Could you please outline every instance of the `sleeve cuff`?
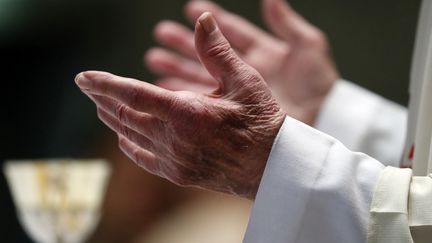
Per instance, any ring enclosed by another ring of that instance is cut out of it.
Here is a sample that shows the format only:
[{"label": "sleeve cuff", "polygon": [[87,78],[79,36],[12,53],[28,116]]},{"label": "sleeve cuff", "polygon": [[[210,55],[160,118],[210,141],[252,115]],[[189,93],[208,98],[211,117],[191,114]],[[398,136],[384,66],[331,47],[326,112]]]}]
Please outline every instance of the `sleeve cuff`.
[{"label": "sleeve cuff", "polygon": [[368,212],[374,187],[379,174],[383,167],[380,163],[362,154],[352,152],[347,149],[335,139],[312,128],[294,119],[287,117],[273,145],[257,195],[248,227],[244,240],[245,243],[320,242],[363,242],[366,238]]}]

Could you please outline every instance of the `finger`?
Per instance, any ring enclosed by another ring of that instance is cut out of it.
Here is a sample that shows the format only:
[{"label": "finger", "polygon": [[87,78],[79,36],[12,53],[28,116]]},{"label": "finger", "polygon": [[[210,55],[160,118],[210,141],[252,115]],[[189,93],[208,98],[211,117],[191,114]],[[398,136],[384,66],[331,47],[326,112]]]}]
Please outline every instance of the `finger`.
[{"label": "finger", "polygon": [[221,91],[226,94],[234,90],[243,86],[245,81],[255,81],[262,82],[262,79],[256,71],[241,60],[232,48],[220,31],[215,20],[209,12],[205,12],[198,20],[195,29],[195,43],[197,51],[201,61],[209,72],[219,83]]},{"label": "finger", "polygon": [[217,83],[215,82],[212,84],[207,84],[197,83],[178,78],[170,77],[165,77],[167,78],[162,78],[155,82],[156,85],[163,88],[174,91],[189,91],[199,93],[207,94],[212,93],[216,91],[218,87]]},{"label": "finger", "polygon": [[248,51],[250,47],[254,46],[258,40],[263,40],[271,38],[269,35],[243,18],[237,15],[227,11],[222,8],[214,3],[207,1],[190,1],[186,6],[185,11],[187,16],[191,21],[195,23],[198,18],[205,12],[210,12],[213,14],[219,25],[221,30],[233,46],[239,51],[243,53]]},{"label": "finger", "polygon": [[150,173],[154,174],[159,175],[161,174],[160,167],[159,163],[158,163],[155,155],[149,151],[141,148],[137,145],[125,137],[121,135],[119,135],[119,146],[122,151],[126,155],[139,166],[144,169]]},{"label": "finger", "polygon": [[289,42],[305,40],[312,38],[318,33],[321,33],[317,28],[312,25],[290,7],[286,1],[287,0],[263,0],[263,11],[264,19],[268,26],[272,31],[276,35],[282,39]]},{"label": "finger", "polygon": [[83,92],[102,96],[106,96],[116,100],[138,111],[148,113],[162,119],[167,119],[170,110],[177,96],[171,91],[166,90],[151,84],[132,79],[125,78],[113,75],[105,72],[91,71],[86,71],[77,75],[75,81]]},{"label": "finger", "polygon": [[94,95],[89,95],[95,103],[97,107],[116,119],[122,124],[132,129],[149,138],[155,138],[155,131],[163,130],[163,122],[157,118],[146,113],[138,112],[125,105],[107,97]]},{"label": "finger", "polygon": [[173,21],[163,21],[156,25],[154,31],[154,35],[156,40],[161,44],[168,47],[173,49],[184,55],[193,59],[197,59],[194,42],[193,32],[186,27],[180,24]]},{"label": "finger", "polygon": [[209,74],[202,66],[199,62],[192,61],[189,59],[184,58],[169,51],[159,48],[153,48],[148,51],[146,55],[146,63],[149,68],[153,71],[163,76],[171,76],[176,77],[193,82],[205,84],[213,84],[215,81]]},{"label": "finger", "polygon": [[105,124],[112,130],[118,134],[120,134],[136,144],[140,146],[140,147],[150,151],[154,151],[154,146],[153,142],[143,135],[131,129],[123,124],[115,118],[108,113],[103,110],[99,108],[97,109],[99,119]]}]

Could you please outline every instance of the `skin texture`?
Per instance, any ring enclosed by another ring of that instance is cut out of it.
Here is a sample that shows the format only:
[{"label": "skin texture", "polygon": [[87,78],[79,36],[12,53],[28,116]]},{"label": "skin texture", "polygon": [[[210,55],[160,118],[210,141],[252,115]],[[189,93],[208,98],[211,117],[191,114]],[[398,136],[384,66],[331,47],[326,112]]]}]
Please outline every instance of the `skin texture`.
[{"label": "skin texture", "polygon": [[197,21],[195,31],[195,47],[200,61],[216,82],[217,89],[208,94],[185,91],[171,91],[137,80],[116,76],[105,72],[89,71],[77,75],[76,82],[80,89],[94,101],[97,106],[99,118],[108,126],[118,134],[120,149],[140,166],[150,172],[183,186],[195,186],[212,190],[229,193],[252,199],[254,198],[273,142],[283,121],[285,114],[277,103],[266,83],[259,73],[240,59],[222,34],[214,19],[210,13],[204,13]]},{"label": "skin texture", "polygon": [[[211,1],[195,0],[189,2],[185,9],[186,17],[193,22],[205,11],[211,11],[218,22],[223,33],[232,44],[236,51],[243,60],[260,72],[271,88],[276,99],[287,114],[310,125],[314,124],[322,104],[335,81],[340,77],[331,58],[329,45],[325,36],[320,30],[310,24],[297,13],[283,0],[263,0],[263,18],[274,35],[268,34],[241,17],[227,11]],[[162,21],[155,27],[154,34],[157,41],[166,48],[153,48],[146,53],[145,60],[148,68],[161,76],[160,80],[156,83],[160,86],[172,90],[186,90],[205,93],[210,92],[217,87],[217,83],[200,64],[194,47],[193,32],[175,21]]]}]

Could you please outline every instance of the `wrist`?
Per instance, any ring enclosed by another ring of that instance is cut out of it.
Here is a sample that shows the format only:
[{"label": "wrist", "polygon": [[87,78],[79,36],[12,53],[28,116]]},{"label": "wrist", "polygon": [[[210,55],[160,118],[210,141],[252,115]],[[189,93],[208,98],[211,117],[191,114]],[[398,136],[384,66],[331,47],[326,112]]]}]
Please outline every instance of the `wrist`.
[{"label": "wrist", "polygon": [[[250,155],[249,157],[250,161],[248,162],[254,165],[249,172],[250,178],[245,181],[245,197],[249,199],[254,200],[260,184],[271,151],[275,140],[284,121],[286,116],[286,113],[280,109],[270,117],[264,118],[267,122],[263,125],[264,124],[255,126],[256,142],[256,147]],[[247,163],[248,161],[244,162]]]}]

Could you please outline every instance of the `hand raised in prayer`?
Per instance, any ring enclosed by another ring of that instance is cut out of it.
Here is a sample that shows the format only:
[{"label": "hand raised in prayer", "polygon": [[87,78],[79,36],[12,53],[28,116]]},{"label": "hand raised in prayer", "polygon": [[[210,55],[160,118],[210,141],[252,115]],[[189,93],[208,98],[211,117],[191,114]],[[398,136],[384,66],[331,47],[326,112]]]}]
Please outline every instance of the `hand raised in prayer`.
[{"label": "hand raised in prayer", "polygon": [[187,91],[171,91],[137,80],[116,76],[105,72],[89,71],[78,74],[75,80],[80,89],[96,103],[99,117],[102,121],[119,135],[119,145],[123,152],[144,169],[180,185],[195,186],[235,194],[249,198],[254,198],[273,142],[283,121],[285,115],[273,97],[266,83],[257,71],[242,61],[236,54],[222,34],[211,14],[205,13],[198,19],[195,30],[195,42],[198,55],[202,63],[218,84],[218,89],[209,95]]},{"label": "hand raised in prayer", "polygon": [[[339,75],[331,58],[328,44],[324,34],[305,20],[282,0],[263,0],[263,13],[265,21],[275,36],[270,35],[239,16],[229,12],[209,1],[194,1],[189,2],[185,9],[186,15],[191,21],[195,21],[204,11],[211,11],[219,24],[222,31],[243,60],[257,70],[269,84],[277,100],[287,114],[312,126],[315,121],[324,99]],[[175,51],[159,48],[150,49],[146,55],[146,63],[149,68],[163,77],[156,83],[162,87],[173,90],[186,90],[202,92],[209,92],[217,86],[214,80],[198,62],[193,41],[193,33],[184,26],[178,23],[170,21],[163,21],[155,27],[155,36],[159,43]]]}]

